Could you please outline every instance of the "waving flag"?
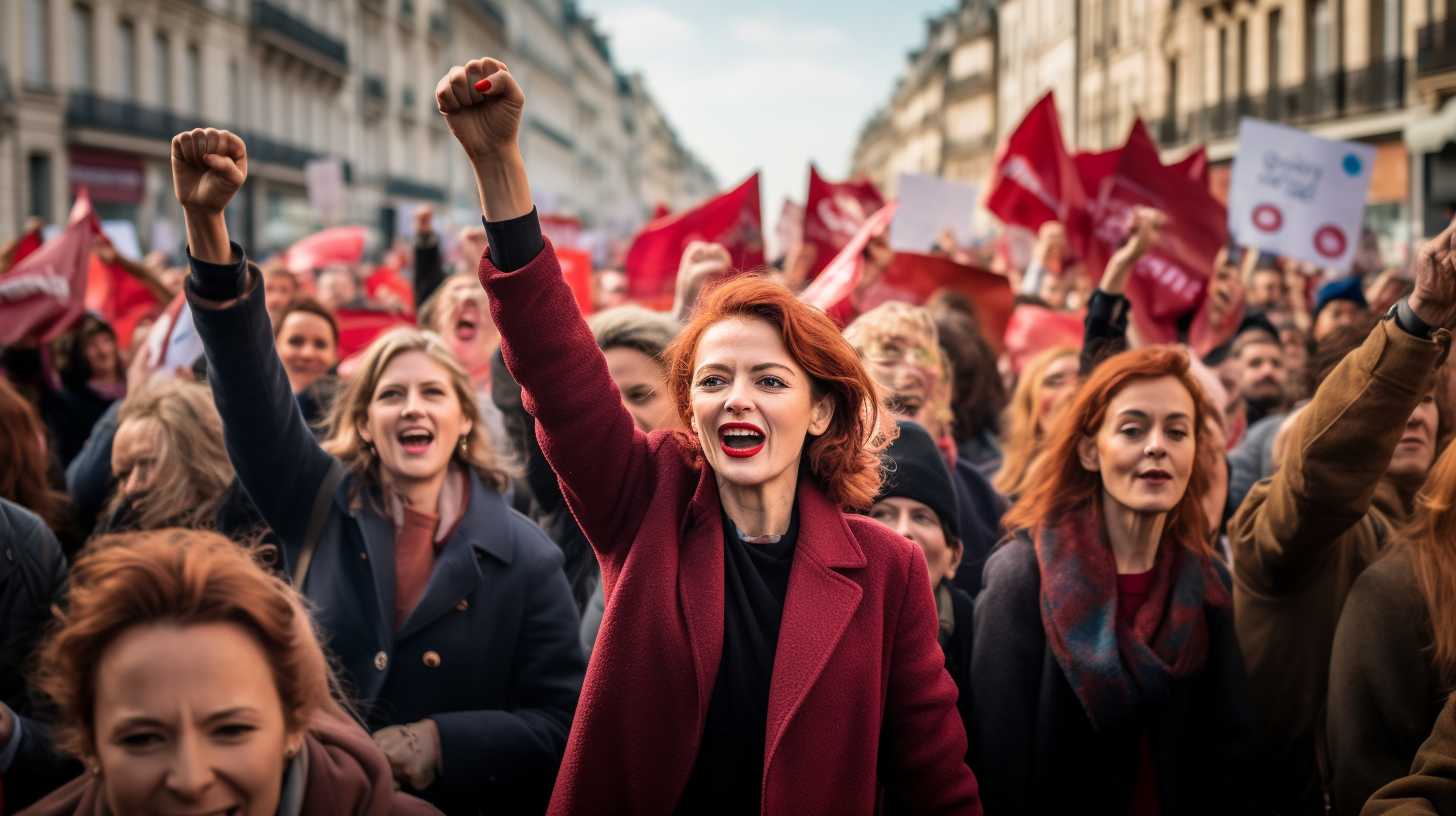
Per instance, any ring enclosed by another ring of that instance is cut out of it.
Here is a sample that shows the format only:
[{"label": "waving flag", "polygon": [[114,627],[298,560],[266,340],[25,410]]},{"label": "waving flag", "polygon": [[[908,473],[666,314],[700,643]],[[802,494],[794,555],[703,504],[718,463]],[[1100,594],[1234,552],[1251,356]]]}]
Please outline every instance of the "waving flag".
[{"label": "waving flag", "polygon": [[815,258],[807,277],[812,280],[829,264],[843,247],[852,240],[864,221],[884,206],[884,199],[871,181],[830,182],[822,178],[811,163],[802,232],[803,242],[815,248]]},{"label": "waving flag", "polygon": [[650,222],[633,240],[626,254],[624,265],[633,299],[652,305],[671,304],[679,261],[688,243],[695,240],[719,243],[728,249],[734,269],[751,270],[764,265],[758,173],[755,173],[736,188],[692,209]]},{"label": "waving flag", "polygon": [[100,231],[87,191],[83,188],[78,194],[65,230],[58,236],[32,252],[0,277],[0,345],[9,345],[29,336],[46,343],[67,330],[82,314],[92,246]]}]

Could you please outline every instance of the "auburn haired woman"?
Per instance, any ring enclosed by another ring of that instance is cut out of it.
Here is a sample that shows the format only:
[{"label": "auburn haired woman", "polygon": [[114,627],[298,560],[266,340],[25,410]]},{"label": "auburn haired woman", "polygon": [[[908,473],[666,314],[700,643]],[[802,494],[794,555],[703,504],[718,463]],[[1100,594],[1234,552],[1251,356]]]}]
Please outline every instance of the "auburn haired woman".
[{"label": "auburn haired woman", "polygon": [[1046,450],[1004,523],[1017,534],[990,557],[977,605],[971,682],[974,719],[972,755],[990,813],[1053,813],[1094,809],[1111,813],[1240,813],[1251,788],[1240,767],[1250,725],[1242,666],[1233,628],[1228,574],[1209,551],[1203,498],[1208,470],[1197,466],[1204,445],[1204,400],[1183,351],[1152,347],[1115,355],[1096,369],[1049,431]]},{"label": "auburn haired woman", "polygon": [[321,448],[304,423],[272,339],[261,282],[246,263],[242,248],[230,242],[222,210],[246,178],[246,150],[241,138],[209,128],[179,134],[173,141],[174,186],[186,218],[191,266],[188,295],[222,422],[227,450],[239,479],[280,541],[287,573],[316,607],[321,627],[399,783],[453,814],[486,809],[525,813],[543,810],[564,747],[584,668],[577,639],[578,614],[561,569],[562,555],[540,529],[509,508],[502,493],[508,480],[482,430],[475,393],[464,370],[437,335],[399,328],[377,339],[364,353],[353,379],[333,405],[330,436]]},{"label": "auburn haired woman", "polygon": [[334,315],[312,298],[302,298],[291,301],[280,309],[273,327],[277,351],[306,422],[312,428],[320,430],[341,387],[339,379],[334,373],[339,360],[339,327]]},{"label": "auburn haired woman", "polygon": [[874,386],[852,350],[823,313],[803,305],[786,288],[755,277],[739,277],[704,294],[694,318],[670,348],[667,383],[687,432],[643,434],[626,408],[538,225],[517,139],[525,97],[504,64],[488,58],[452,68],[436,88],[436,102],[475,168],[491,247],[480,268],[508,363],[539,426],[538,437],[601,564],[608,602],[552,804],[551,813],[874,813],[885,787],[918,812],[979,813],[975,779],[966,765],[954,685],[944,670],[925,559],[919,548],[875,522],[843,511],[870,506],[880,483]]},{"label": "auburn haired woman", "polygon": [[98,538],[74,565],[58,625],[42,648],[36,685],[55,703],[57,743],[88,766],[87,772],[25,812],[37,816],[90,816],[205,812],[263,816],[324,813],[419,814],[436,812],[426,804],[396,791],[386,758],[334,698],[329,666],[302,602],[286,584],[264,571],[242,548],[215,534],[174,529]]},{"label": "auburn haired woman", "polygon": [[1335,814],[1356,814],[1378,788],[1407,774],[1419,748],[1437,722],[1448,693],[1456,686],[1456,446],[1448,446],[1434,465],[1415,501],[1415,510],[1402,538],[1358,577],[1344,604],[1334,638],[1325,722],[1330,793]]},{"label": "auburn haired woman", "polygon": [[1075,392],[1078,384],[1079,354],[1077,348],[1063,346],[1044,351],[1029,362],[1021,373],[1006,412],[1006,436],[1002,449],[1002,466],[993,481],[994,488],[1013,501],[1029,487],[1029,477],[1037,458],[1046,447],[1046,436],[1057,412]]}]

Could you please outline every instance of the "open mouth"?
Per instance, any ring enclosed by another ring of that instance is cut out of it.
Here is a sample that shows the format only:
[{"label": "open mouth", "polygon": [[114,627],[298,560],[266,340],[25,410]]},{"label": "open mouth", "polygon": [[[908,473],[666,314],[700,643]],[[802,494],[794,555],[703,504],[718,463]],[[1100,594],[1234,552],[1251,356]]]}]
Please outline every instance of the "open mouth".
[{"label": "open mouth", "polygon": [[417,456],[425,454],[430,448],[434,440],[434,434],[424,429],[406,429],[398,434],[398,439],[401,448],[406,455]]},{"label": "open mouth", "polygon": [[461,342],[472,342],[478,337],[481,320],[479,308],[474,303],[467,303],[462,308],[456,319],[453,331],[455,338]]},{"label": "open mouth", "polygon": [[1137,474],[1138,479],[1153,485],[1160,486],[1172,482],[1172,474],[1166,471],[1159,469],[1153,469]]},{"label": "open mouth", "polygon": [[736,458],[749,458],[760,452],[764,446],[766,438],[765,431],[751,424],[734,422],[723,425],[719,430],[721,448],[724,454]]}]

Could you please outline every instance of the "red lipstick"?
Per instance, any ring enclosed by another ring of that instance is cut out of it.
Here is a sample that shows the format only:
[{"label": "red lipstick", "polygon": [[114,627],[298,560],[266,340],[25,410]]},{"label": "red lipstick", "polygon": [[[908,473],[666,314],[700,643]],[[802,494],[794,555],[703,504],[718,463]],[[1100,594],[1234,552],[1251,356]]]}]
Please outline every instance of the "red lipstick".
[{"label": "red lipstick", "polygon": [[[766,441],[766,433],[756,425],[740,422],[730,422],[719,427],[720,448],[725,455],[734,458],[750,458],[762,450]],[[742,441],[746,441],[750,444],[739,446],[733,446],[728,443],[730,436],[728,431],[745,431],[749,434],[735,434],[730,437]]]}]

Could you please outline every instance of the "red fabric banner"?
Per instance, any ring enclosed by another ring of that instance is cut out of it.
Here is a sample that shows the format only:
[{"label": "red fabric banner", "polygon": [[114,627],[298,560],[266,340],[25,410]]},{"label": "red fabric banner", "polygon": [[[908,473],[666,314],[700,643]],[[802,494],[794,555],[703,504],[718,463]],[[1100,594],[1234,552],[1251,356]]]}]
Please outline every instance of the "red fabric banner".
[{"label": "red fabric banner", "polygon": [[854,304],[863,312],[891,300],[923,305],[938,290],[949,289],[966,295],[973,304],[983,335],[999,353],[1013,307],[1013,294],[1006,278],[979,267],[960,264],[947,257],[903,252],[898,252],[883,275],[860,292]]},{"label": "red fabric banner", "polygon": [[379,336],[390,329],[400,326],[414,325],[414,321],[408,316],[391,312],[344,308],[336,311],[335,318],[339,326],[339,359],[345,359],[364,349]]},{"label": "red fabric banner", "polygon": [[1049,91],[1028,112],[1007,141],[999,158],[985,203],[986,209],[1008,224],[1014,224],[1035,231],[1046,221],[1057,220],[1071,228],[1069,220],[1083,204],[1084,195],[1076,165],[1067,151],[1062,137],[1053,94]]},{"label": "red fabric banner", "polygon": [[626,254],[624,265],[632,298],[647,303],[659,303],[665,298],[670,302],[673,295],[677,270],[682,253],[688,243],[695,240],[719,243],[728,248],[735,270],[752,270],[764,265],[758,173],[756,173],[736,188],[716,197],[693,209],[650,222],[634,239]]},{"label": "red fabric banner", "polygon": [[86,309],[97,314],[115,329],[121,348],[130,348],[133,330],[139,321],[160,312],[163,306],[146,286],[128,273],[118,264],[107,264],[93,254],[89,260],[85,300]]},{"label": "red fabric banner", "polygon": [[84,297],[92,246],[100,231],[88,193],[83,188],[78,195],[66,229],[53,240],[46,243],[0,277],[0,346],[13,344],[24,338],[34,337],[46,343],[68,329],[81,315],[85,309]]},{"label": "red fabric banner", "polygon": [[44,242],[41,230],[37,229],[29,232],[19,238],[13,251],[11,263],[15,265],[40,248]]},{"label": "red fabric banner", "polygon": [[365,289],[369,299],[384,304],[396,304],[404,308],[412,316],[415,310],[413,286],[400,275],[399,268],[392,265],[383,265],[376,268],[365,280]]},{"label": "red fabric banner", "polygon": [[593,308],[592,303],[591,278],[592,274],[592,257],[589,251],[572,247],[554,247],[563,276],[571,289],[582,314],[587,315],[591,313]]},{"label": "red fabric banner", "polygon": [[331,264],[354,264],[362,261],[368,229],[362,226],[342,226],[325,229],[301,239],[288,248],[283,255],[285,267],[295,275],[307,275],[315,270]]},{"label": "red fabric banner", "polygon": [[803,222],[802,239],[805,246],[814,246],[815,255],[808,276],[812,281],[854,236],[866,219],[884,206],[884,199],[871,181],[828,182],[819,175],[815,166],[811,163]]},{"label": "red fabric banner", "polygon": [[1004,325],[1004,346],[1015,372],[1020,373],[1024,365],[1043,351],[1060,346],[1081,347],[1084,335],[1083,315],[1079,313],[1059,312],[1034,304],[1024,303],[1016,306],[1009,319]]},{"label": "red fabric banner", "polygon": [[840,251],[816,279],[799,294],[800,300],[828,312],[842,324],[853,317],[853,309],[850,314],[842,311],[841,304],[847,301],[859,285],[864,272],[864,249],[872,239],[888,230],[898,203],[892,199],[863,223],[858,233]]}]

